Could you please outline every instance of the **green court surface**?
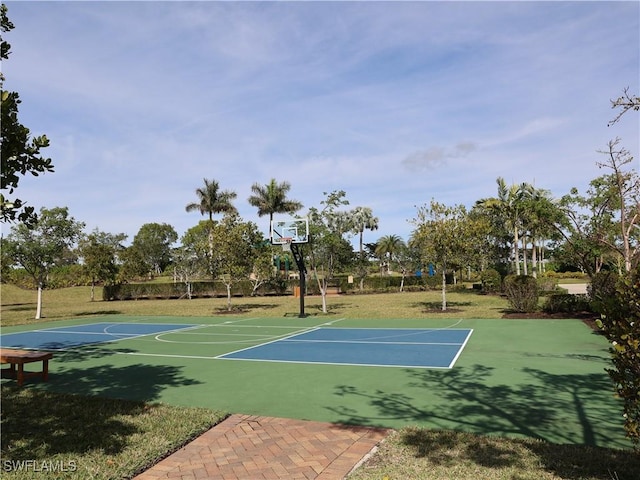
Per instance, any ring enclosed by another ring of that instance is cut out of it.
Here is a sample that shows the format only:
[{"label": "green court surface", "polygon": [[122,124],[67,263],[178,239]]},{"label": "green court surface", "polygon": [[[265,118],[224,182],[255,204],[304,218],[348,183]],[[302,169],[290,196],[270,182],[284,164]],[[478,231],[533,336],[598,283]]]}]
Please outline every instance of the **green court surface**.
[{"label": "green court surface", "polygon": [[616,400],[606,369],[610,366],[607,341],[578,320],[476,320],[426,319],[378,320],[330,318],[331,328],[464,329],[474,330],[452,369],[363,366],[231,360],[215,357],[255,345],[267,343],[330,322],[319,318],[191,317],[134,317],[108,316],[2,329],[3,334],[102,322],[121,323],[187,324],[196,326],[182,330],[121,339],[113,342],[81,346],[56,352],[50,366],[49,383],[29,382],[27,388],[44,388],[56,391],[225,410],[229,412],[397,428],[412,425],[493,435],[536,438],[556,443],[593,445],[616,448],[630,448],[622,427],[621,404]]}]

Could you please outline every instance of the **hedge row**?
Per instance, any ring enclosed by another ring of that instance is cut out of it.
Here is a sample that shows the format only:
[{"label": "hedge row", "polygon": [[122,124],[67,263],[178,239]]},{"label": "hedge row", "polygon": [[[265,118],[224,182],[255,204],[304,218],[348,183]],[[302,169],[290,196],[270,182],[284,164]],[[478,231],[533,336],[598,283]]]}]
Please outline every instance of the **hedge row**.
[{"label": "hedge row", "polygon": [[[189,285],[192,298],[220,297],[227,297],[227,286],[221,282],[211,282],[199,281],[188,284],[183,282],[175,283],[132,283],[103,286],[103,300],[107,301],[118,300],[159,299],[168,299],[187,298]],[[249,280],[233,284],[231,291],[232,296],[250,296],[253,292],[253,285]],[[287,285],[273,283],[259,287],[256,293],[262,295],[269,293],[274,294],[284,294]]]},{"label": "hedge row", "polygon": [[[103,300],[107,301],[116,300],[131,300],[157,298],[187,298],[188,285],[182,281],[177,283],[132,283],[103,286]],[[191,298],[226,297],[227,293],[226,287],[222,282],[199,281],[190,283]],[[369,293],[374,292],[398,291],[402,281],[401,277],[366,277],[363,290]],[[299,280],[275,280],[259,287],[255,293],[260,296],[267,295],[281,295],[293,293],[293,287],[299,286]],[[404,290],[410,291],[440,288],[440,277],[412,277],[405,277]],[[348,277],[339,277],[328,282],[329,288],[339,293],[359,293],[359,280],[354,278],[350,283]],[[253,292],[253,284],[247,280],[233,284],[231,291],[232,296],[252,296]],[[306,285],[306,295],[320,295],[317,281],[313,278],[308,278]]]}]

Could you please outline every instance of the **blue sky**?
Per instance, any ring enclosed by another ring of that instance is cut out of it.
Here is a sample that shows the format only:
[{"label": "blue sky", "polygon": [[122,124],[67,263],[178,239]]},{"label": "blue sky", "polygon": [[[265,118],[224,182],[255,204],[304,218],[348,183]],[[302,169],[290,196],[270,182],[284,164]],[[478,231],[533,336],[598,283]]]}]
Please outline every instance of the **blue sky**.
[{"label": "blue sky", "polygon": [[637,160],[639,155],[639,114],[629,112],[617,125],[606,127],[615,114],[609,102],[627,87],[636,95],[640,90],[640,2],[14,2],[8,1],[9,15],[16,28],[5,36],[12,46],[10,59],[2,64],[6,89],[20,92],[20,121],[36,135],[47,134],[52,144],[45,152],[54,162],[56,173],[21,179],[18,195],[37,208],[67,206],[76,219],[104,232],[129,234],[129,242],[144,223],[170,223],[180,235],[204,217],[184,211],[205,178],[219,181],[221,188],[236,191],[239,213],[268,233],[268,220],[247,203],[253,182],[266,183],[272,178],[291,183],[290,198],[318,208],[325,192],[345,189],[351,207],[368,206],[379,219],[379,231],[365,233],[365,242],[393,233],[408,239],[417,207],[435,199],[443,204],[472,206],[477,199],[496,195],[496,178],[501,175],[509,183],[530,182],[560,198],[574,186],[584,191],[592,179],[604,173],[595,166],[610,139],[618,137]]}]

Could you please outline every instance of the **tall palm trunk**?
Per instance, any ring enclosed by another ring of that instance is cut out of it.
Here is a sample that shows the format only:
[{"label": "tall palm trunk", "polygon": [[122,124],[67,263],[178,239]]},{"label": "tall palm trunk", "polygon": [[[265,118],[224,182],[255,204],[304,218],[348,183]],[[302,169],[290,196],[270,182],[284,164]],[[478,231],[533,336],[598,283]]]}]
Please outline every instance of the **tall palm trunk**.
[{"label": "tall palm trunk", "polygon": [[525,276],[528,275],[528,270],[527,253],[528,249],[527,247],[528,243],[528,239],[526,235],[527,234],[525,234],[522,239],[522,248],[523,252],[522,256],[523,260],[523,273]]},{"label": "tall palm trunk", "polygon": [[514,252],[514,258],[516,270],[516,275],[520,276],[520,264],[519,253],[520,255],[519,248],[519,234],[517,226],[515,226],[514,229],[514,244],[513,248]]},{"label": "tall palm trunk", "polygon": [[534,236],[532,239],[532,248],[531,252],[532,262],[532,277],[537,278],[538,267],[537,264],[537,253],[536,240]]}]

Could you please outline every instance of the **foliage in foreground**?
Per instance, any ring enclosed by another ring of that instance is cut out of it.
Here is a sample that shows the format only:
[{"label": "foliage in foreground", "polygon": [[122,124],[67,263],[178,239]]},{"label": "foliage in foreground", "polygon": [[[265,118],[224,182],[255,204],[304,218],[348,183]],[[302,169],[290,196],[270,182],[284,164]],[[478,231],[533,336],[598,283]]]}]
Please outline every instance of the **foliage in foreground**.
[{"label": "foliage in foreground", "polygon": [[3,385],[1,390],[2,450],[1,475],[3,479],[26,479],[40,478],[44,475],[59,479],[100,479],[131,478],[222,420],[225,415],[211,410],[168,406],[157,404],[53,393],[31,388],[18,388],[14,385]]},{"label": "foliage in foreground", "polygon": [[619,280],[615,292],[604,297],[596,298],[601,315],[598,325],[611,344],[610,350],[614,369],[606,369],[615,385],[617,395],[622,399],[624,406],[625,429],[628,437],[633,441],[636,446],[640,445],[640,265],[633,274],[624,277]]},{"label": "foliage in foreground", "polygon": [[537,440],[506,439],[459,432],[430,430],[422,428],[410,427],[392,433],[369,460],[350,475],[349,480],[409,479],[414,480],[579,480],[621,480],[637,478],[637,474],[640,470],[640,455],[628,451],[582,446],[552,444]]}]

